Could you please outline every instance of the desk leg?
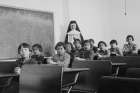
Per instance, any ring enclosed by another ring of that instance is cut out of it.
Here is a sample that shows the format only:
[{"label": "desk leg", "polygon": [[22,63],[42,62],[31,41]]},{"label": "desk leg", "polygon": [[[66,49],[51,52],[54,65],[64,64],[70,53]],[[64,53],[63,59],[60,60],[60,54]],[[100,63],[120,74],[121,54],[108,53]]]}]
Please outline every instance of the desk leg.
[{"label": "desk leg", "polygon": [[119,65],[116,70],[115,77],[117,77],[119,72],[119,68],[120,70]]},{"label": "desk leg", "polygon": [[[75,74],[74,83],[76,84],[79,76],[79,72],[77,72],[76,76]],[[71,90],[73,86],[74,85],[70,86],[70,88],[69,88],[67,93],[70,93]]]}]

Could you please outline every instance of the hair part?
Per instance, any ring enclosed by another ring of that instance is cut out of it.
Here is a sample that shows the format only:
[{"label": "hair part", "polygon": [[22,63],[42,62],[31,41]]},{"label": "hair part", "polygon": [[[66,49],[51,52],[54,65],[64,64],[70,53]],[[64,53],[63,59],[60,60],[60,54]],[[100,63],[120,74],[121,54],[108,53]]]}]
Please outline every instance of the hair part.
[{"label": "hair part", "polygon": [[20,54],[21,47],[22,48],[28,48],[29,50],[30,51],[31,51],[31,47],[30,44],[24,42],[20,44],[18,48],[18,54]]},{"label": "hair part", "polygon": [[118,44],[117,40],[112,40],[111,39],[110,44],[114,44],[114,42],[117,46]]},{"label": "hair part", "polygon": [[85,45],[85,43],[89,43],[91,45],[90,41],[89,40],[85,40],[84,43]]},{"label": "hair part", "polygon": [[81,45],[81,40],[79,39],[74,39],[74,42],[73,43],[79,42]]},{"label": "hair part", "polygon": [[105,46],[106,48],[107,46],[106,42],[102,41],[101,40],[98,44],[98,49],[100,45],[102,42]]},{"label": "hair part", "polygon": [[67,42],[65,44],[65,48],[68,43],[70,45],[72,50],[74,50],[74,48],[72,44],[73,43]]},{"label": "hair part", "polygon": [[65,50],[65,44],[62,42],[58,42],[55,47],[55,49],[56,51],[59,46],[63,46]]},{"label": "hair part", "polygon": [[128,39],[131,38],[132,38],[132,41],[134,41],[134,39],[133,35],[127,35],[126,40],[128,43]]},{"label": "hair part", "polygon": [[43,48],[42,48],[41,44],[34,44],[32,47],[32,49],[36,47],[37,48],[38,48],[40,52],[43,52]]}]

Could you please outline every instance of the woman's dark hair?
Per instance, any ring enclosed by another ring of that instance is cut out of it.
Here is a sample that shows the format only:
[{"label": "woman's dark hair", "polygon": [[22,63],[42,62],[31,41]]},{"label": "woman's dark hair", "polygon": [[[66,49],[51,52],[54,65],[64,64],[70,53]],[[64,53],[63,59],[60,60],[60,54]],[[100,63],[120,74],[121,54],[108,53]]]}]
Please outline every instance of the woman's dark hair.
[{"label": "woman's dark hair", "polygon": [[128,39],[131,38],[132,38],[132,41],[134,41],[134,37],[131,35],[127,35],[126,40],[128,43]]},{"label": "woman's dark hair", "polygon": [[55,49],[56,51],[59,46],[63,46],[65,50],[65,44],[62,42],[58,42],[55,47]]},{"label": "woman's dark hair", "polygon": [[110,44],[116,43],[114,44],[118,45],[117,40],[112,40],[111,39]]},{"label": "woman's dark hair", "polygon": [[20,54],[20,51],[22,47],[24,48],[28,48],[30,52],[31,50],[30,44],[24,42],[20,44],[18,48],[18,54]]},{"label": "woman's dark hair", "polygon": [[35,49],[35,47],[39,49],[40,52],[44,51],[43,50],[42,46],[39,44],[34,44],[32,47],[32,51],[34,47]]},{"label": "woman's dark hair", "polygon": [[73,43],[68,42],[66,44],[65,42],[65,47],[68,43],[70,45],[72,50],[74,50],[74,48],[72,44]]},{"label": "woman's dark hair", "polygon": [[80,30],[76,21],[75,20],[71,20],[68,27],[67,32],[67,33],[71,31],[71,24],[75,23],[76,25],[76,30],[80,32]]},{"label": "woman's dark hair", "polygon": [[107,46],[107,45],[104,41],[100,41],[98,44],[98,49],[99,47],[99,46],[102,42],[105,46],[106,48]]}]

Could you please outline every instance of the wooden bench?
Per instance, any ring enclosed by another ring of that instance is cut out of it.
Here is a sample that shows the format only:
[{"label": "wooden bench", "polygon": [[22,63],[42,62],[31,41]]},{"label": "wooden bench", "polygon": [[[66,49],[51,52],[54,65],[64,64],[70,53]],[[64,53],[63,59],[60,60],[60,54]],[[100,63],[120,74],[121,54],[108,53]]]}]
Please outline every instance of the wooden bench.
[{"label": "wooden bench", "polygon": [[111,57],[107,59],[111,60],[112,63],[126,63],[127,65],[127,67],[135,67],[139,68],[140,66],[140,56],[118,56],[114,57]]},{"label": "wooden bench", "polygon": [[98,93],[139,93],[140,91],[139,87],[140,85],[140,78],[136,78],[122,77],[107,76],[103,76],[101,79],[100,83],[100,87],[98,91]]},{"label": "wooden bench", "polygon": [[78,84],[74,86],[73,89],[74,90],[84,91],[87,92],[87,91],[90,92],[96,91],[98,90],[100,78],[104,75],[110,75],[111,73],[111,62],[106,60],[101,60],[91,61],[85,60],[87,61],[77,61],[73,62],[72,67],[73,68],[88,68],[91,70],[81,73],[80,72],[79,78],[77,83]]}]

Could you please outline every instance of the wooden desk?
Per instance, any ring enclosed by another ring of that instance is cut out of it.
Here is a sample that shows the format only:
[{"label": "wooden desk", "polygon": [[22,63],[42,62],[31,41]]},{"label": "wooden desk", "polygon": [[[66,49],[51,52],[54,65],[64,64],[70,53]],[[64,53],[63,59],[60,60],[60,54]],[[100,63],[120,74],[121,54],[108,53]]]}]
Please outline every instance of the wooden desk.
[{"label": "wooden desk", "polygon": [[128,64],[126,63],[111,63],[112,66],[117,67],[116,71],[115,72],[115,77],[118,76],[119,71],[121,66],[126,66]]},{"label": "wooden desk", "polygon": [[64,73],[73,72],[79,72],[91,70],[88,68],[64,68],[63,71]]},{"label": "wooden desk", "polygon": [[80,72],[91,70],[88,68],[64,68],[63,70],[63,74],[68,73],[75,73],[74,80],[73,82],[67,84],[62,86],[63,88],[68,87],[70,88],[68,90],[67,93],[71,93],[70,92],[72,88],[77,82]]},{"label": "wooden desk", "polygon": [[0,73],[0,77],[14,77],[19,75],[12,73]]}]

